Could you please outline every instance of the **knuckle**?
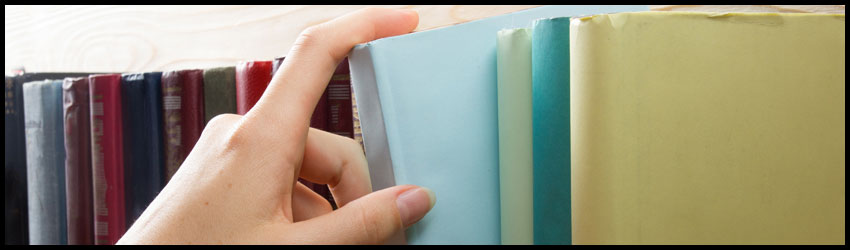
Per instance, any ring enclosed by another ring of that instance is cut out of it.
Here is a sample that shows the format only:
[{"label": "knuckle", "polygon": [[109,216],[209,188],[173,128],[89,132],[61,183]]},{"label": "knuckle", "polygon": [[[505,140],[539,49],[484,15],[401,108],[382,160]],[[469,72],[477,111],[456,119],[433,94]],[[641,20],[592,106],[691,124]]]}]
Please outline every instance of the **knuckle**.
[{"label": "knuckle", "polygon": [[238,120],[241,116],[240,115],[232,114],[220,114],[215,116],[210,120],[206,126],[208,127],[217,128],[225,127],[233,123],[234,120]]},{"label": "knuckle", "polygon": [[242,120],[240,120],[232,126],[229,129],[224,135],[224,140],[223,145],[226,151],[235,151],[235,150],[250,144],[253,137],[252,136],[253,133],[251,128]]},{"label": "knuckle", "polygon": [[322,24],[314,25],[307,28],[300,33],[293,46],[293,48],[297,48],[298,50],[302,50],[309,47],[315,46],[321,41],[323,32]]}]

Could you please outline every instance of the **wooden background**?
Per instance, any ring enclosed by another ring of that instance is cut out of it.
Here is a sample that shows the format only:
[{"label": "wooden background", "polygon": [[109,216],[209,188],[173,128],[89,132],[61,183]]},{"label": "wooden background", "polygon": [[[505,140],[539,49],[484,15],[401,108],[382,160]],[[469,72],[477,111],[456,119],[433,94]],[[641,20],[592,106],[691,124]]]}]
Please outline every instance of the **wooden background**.
[{"label": "wooden background", "polygon": [[[5,69],[7,73],[22,67],[29,72],[57,71],[74,72],[126,72],[155,71],[235,65],[240,60],[269,60],[287,52],[299,33],[307,27],[367,6],[11,6],[5,5]],[[536,7],[532,6],[383,6],[390,8],[405,8],[417,10],[420,15],[420,23],[416,30],[421,31]],[[649,7],[656,11],[780,12],[844,13],[844,6],[681,6],[659,5]]]}]

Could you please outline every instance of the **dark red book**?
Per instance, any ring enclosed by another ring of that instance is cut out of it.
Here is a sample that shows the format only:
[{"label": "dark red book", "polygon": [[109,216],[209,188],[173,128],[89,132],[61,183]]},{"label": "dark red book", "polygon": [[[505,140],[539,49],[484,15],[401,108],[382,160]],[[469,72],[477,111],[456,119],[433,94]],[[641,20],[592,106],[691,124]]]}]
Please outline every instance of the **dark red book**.
[{"label": "dark red book", "polygon": [[204,127],[203,73],[201,69],[166,71],[162,76],[163,113],[166,175],[166,182],[171,178],[188,155],[199,138]]},{"label": "dark red book", "polygon": [[[326,88],[322,96],[316,106],[311,117],[310,127],[326,131],[328,130],[327,122],[328,114],[328,104],[327,100],[328,94],[328,89]],[[327,185],[318,184],[299,178],[300,182],[318,194],[325,198],[331,203],[333,208],[337,208],[334,203],[332,195]],[[282,65],[285,57],[276,57],[273,62],[273,66],[271,75],[273,76]]]},{"label": "dark red book", "polygon": [[351,100],[351,81],[348,60],[346,57],[338,66],[330,80],[327,91],[328,95],[327,104],[328,102],[328,132],[334,133],[345,137],[354,138],[354,132]]},{"label": "dark red book", "polygon": [[181,143],[184,149],[182,159],[185,159],[191,151],[198,140],[204,128],[204,109],[203,76],[203,70],[199,69],[191,69],[189,70],[180,70],[179,73],[183,89],[182,93],[181,108],[182,117],[181,122]]},{"label": "dark red book", "polygon": [[67,220],[67,239],[69,245],[94,245],[94,216],[92,183],[91,140],[89,86],[87,77],[80,78],[65,78],[63,84],[63,99],[64,139],[66,155],[65,164]]},{"label": "dark red book", "polygon": [[93,194],[95,245],[115,244],[125,232],[125,222],[123,140],[121,89],[121,74],[89,75],[89,85],[92,149]]},{"label": "dark red book", "polygon": [[236,95],[237,113],[244,116],[256,103],[262,95],[265,89],[271,81],[273,61],[248,61],[246,62],[239,62],[236,67]]},{"label": "dark red book", "polygon": [[[323,94],[317,104],[315,108],[311,117],[310,127],[318,129],[325,131],[328,131],[328,103],[327,99],[328,95],[328,89],[326,88]],[[273,62],[272,77],[283,63],[285,57],[276,57]]]}]

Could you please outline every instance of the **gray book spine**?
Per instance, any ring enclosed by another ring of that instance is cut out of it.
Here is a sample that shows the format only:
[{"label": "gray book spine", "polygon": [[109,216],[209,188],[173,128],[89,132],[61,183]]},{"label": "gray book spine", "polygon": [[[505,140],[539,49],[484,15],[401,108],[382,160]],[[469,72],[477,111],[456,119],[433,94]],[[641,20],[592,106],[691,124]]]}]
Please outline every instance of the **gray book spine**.
[{"label": "gray book spine", "polygon": [[29,225],[30,244],[36,245],[45,244],[67,244],[65,173],[64,126],[63,121],[62,80],[46,80],[44,81],[28,82],[23,85],[24,107],[26,111],[24,115],[26,140],[27,176]]}]

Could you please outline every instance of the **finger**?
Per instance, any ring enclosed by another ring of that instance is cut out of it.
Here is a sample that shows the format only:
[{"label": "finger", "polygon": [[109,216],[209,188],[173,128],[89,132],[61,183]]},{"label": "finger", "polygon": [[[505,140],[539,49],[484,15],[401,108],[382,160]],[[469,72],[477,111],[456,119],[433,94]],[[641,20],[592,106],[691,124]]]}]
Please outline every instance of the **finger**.
[{"label": "finger", "polygon": [[374,192],[352,202],[328,214],[305,221],[299,222],[299,233],[306,235],[312,235],[316,243],[329,244],[383,244],[395,234],[399,233],[421,219],[435,205],[435,196],[430,190],[412,185],[402,185],[388,188]]},{"label": "finger", "polygon": [[294,133],[302,135],[306,132],[310,118],[318,100],[325,89],[334,70],[354,45],[389,36],[398,35],[411,32],[418,25],[418,16],[415,11],[378,8],[366,8],[308,28],[302,32],[287,57],[261,97],[246,117],[276,122],[272,123],[289,130],[295,129]]},{"label": "finger", "polygon": [[338,207],[343,207],[348,203],[371,192],[372,188],[365,154],[359,144],[352,139],[316,129],[310,128],[306,138],[304,156],[300,170],[300,177],[312,182],[320,184],[328,184]]},{"label": "finger", "polygon": [[296,181],[296,186],[293,193],[292,206],[294,221],[303,221],[329,213],[333,210],[329,202],[318,194],[302,183]]}]

